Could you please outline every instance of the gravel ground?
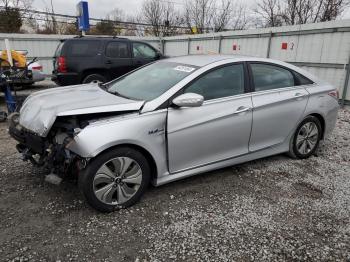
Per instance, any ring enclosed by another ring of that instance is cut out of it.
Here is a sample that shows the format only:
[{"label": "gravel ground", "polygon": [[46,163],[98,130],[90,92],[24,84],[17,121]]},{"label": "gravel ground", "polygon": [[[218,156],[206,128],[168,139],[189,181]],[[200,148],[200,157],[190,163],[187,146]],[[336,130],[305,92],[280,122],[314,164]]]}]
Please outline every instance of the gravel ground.
[{"label": "gravel ground", "polygon": [[323,143],[317,155],[307,160],[294,160],[282,155],[259,160],[194,177],[157,188],[150,188],[140,202],[131,208],[110,214],[100,214],[86,205],[74,182],[66,181],[57,187],[43,182],[43,172],[22,161],[19,154],[15,152],[15,142],[8,136],[5,123],[0,124],[0,236],[0,260],[9,261],[229,261],[237,260],[276,261],[296,260],[321,261],[350,261],[350,110],[341,110],[336,128],[332,136]]}]

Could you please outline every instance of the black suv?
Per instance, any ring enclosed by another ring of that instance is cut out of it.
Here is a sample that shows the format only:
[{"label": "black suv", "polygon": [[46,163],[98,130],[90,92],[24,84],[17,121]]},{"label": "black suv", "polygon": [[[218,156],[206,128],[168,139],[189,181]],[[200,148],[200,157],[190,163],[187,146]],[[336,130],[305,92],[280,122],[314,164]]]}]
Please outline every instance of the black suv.
[{"label": "black suv", "polygon": [[54,68],[52,80],[59,85],[70,85],[94,82],[92,81],[106,82],[116,78],[130,71],[143,65],[162,58],[162,54],[150,45],[143,42],[135,41],[124,38],[108,37],[80,37],[61,41],[55,53],[53,64]]}]

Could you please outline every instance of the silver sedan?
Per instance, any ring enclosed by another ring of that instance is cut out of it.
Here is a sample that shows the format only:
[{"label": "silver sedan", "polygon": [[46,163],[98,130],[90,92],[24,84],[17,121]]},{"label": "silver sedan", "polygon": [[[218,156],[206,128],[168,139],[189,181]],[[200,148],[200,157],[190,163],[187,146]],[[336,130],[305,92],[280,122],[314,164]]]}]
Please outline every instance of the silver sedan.
[{"label": "silver sedan", "polygon": [[334,87],[297,67],[283,62],[268,59],[233,56],[204,55],[170,58],[147,65],[106,84],[93,83],[84,85],[58,88],[38,92],[27,98],[19,114],[12,117],[10,123],[10,134],[19,141],[17,149],[35,165],[43,165],[49,169],[48,181],[58,183],[69,175],[77,176],[81,188],[89,204],[101,211],[108,212],[133,205],[139,200],[150,183],[157,186],[186,177],[256,159],[286,152],[294,158],[304,159],[314,154],[321,140],[328,136],[334,128],[338,110],[338,93]]}]

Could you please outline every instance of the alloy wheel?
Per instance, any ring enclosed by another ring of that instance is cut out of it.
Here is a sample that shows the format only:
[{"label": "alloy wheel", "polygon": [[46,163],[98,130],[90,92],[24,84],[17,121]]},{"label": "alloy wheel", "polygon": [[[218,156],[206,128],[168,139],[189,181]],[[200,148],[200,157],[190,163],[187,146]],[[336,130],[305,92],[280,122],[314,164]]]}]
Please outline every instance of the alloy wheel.
[{"label": "alloy wheel", "polygon": [[296,148],[300,154],[305,155],[312,151],[316,147],[318,140],[319,135],[319,131],[317,125],[313,122],[306,122],[300,129],[297,135],[296,144]]},{"label": "alloy wheel", "polygon": [[102,202],[106,204],[113,205],[120,205],[126,202],[134,196],[140,187],[142,180],[142,171],[140,166],[135,160],[128,157],[118,157],[108,161],[101,166],[94,177],[93,184],[93,188],[95,196]]}]

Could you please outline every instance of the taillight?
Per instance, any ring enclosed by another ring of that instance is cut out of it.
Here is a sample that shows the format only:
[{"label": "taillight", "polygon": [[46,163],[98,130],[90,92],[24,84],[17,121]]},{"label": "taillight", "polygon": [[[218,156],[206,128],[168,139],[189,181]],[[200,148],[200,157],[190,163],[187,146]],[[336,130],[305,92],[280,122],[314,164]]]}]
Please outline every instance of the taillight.
[{"label": "taillight", "polygon": [[61,73],[65,73],[67,72],[66,59],[65,57],[61,56],[59,57],[58,58],[58,64],[57,71]]},{"label": "taillight", "polygon": [[328,95],[336,99],[337,101],[339,98],[339,91],[338,90],[334,90],[330,92],[329,91]]},{"label": "taillight", "polygon": [[35,70],[42,71],[43,67],[42,69],[42,66],[34,66],[33,65],[32,70]]}]

